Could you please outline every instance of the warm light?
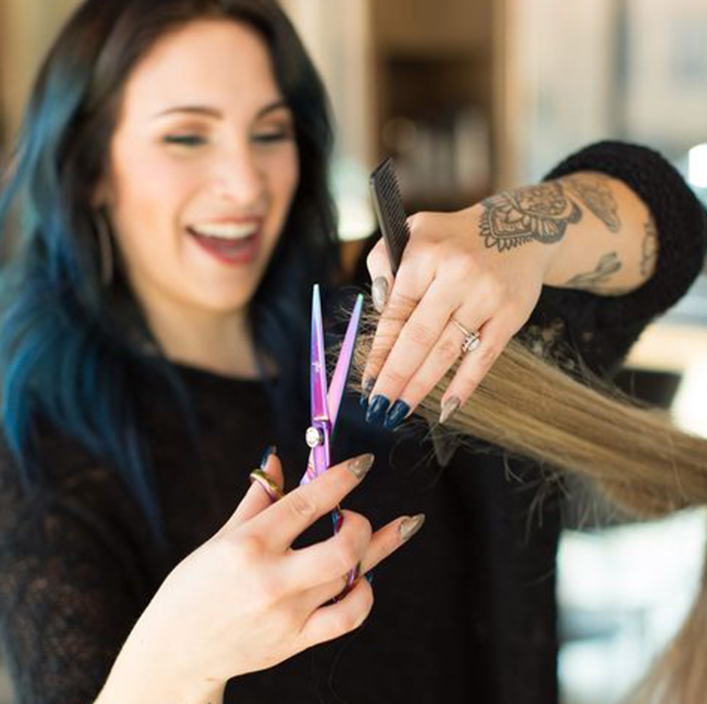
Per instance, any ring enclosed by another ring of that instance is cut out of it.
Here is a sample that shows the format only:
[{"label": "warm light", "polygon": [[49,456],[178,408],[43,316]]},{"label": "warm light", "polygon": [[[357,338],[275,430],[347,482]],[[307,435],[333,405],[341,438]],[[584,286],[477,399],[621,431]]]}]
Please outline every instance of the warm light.
[{"label": "warm light", "polygon": [[693,363],[686,368],[676,395],[672,403],[671,412],[676,423],[683,429],[707,438],[707,418],[704,411],[704,400],[707,395],[707,360],[700,363]]},{"label": "warm light", "polygon": [[691,184],[699,188],[707,188],[707,144],[701,144],[694,147],[689,151],[688,174],[688,179]]}]

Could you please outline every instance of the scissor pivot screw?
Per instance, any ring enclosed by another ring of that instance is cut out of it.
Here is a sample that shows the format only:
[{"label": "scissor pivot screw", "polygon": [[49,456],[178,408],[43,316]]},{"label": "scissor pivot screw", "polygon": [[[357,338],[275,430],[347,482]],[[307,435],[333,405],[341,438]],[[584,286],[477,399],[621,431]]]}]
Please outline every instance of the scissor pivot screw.
[{"label": "scissor pivot screw", "polygon": [[310,448],[314,448],[323,444],[324,444],[324,435],[322,430],[311,425],[306,432],[306,443]]}]

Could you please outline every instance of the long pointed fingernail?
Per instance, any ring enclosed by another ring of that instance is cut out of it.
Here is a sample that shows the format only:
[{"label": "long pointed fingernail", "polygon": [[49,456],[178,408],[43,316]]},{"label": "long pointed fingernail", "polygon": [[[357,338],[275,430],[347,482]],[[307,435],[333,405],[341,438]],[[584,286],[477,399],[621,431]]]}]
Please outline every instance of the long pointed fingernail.
[{"label": "long pointed fingernail", "polygon": [[384,421],[384,427],[390,430],[395,429],[407,416],[410,410],[410,406],[402,400],[397,400],[387,414]]},{"label": "long pointed fingernail", "polygon": [[271,445],[266,448],[263,454],[259,465],[261,470],[265,470],[265,468],[271,455],[276,454],[277,452],[277,445]]},{"label": "long pointed fingernail", "polygon": [[375,459],[375,457],[372,453],[368,453],[350,460],[347,464],[347,468],[353,473],[356,478],[360,480],[364,478],[372,466]]},{"label": "long pointed fingernail", "polygon": [[425,514],[418,514],[413,517],[406,518],[400,523],[399,531],[402,541],[406,542],[412,538],[421,528],[425,521]]},{"label": "long pointed fingernail", "polygon": [[448,421],[451,416],[460,408],[461,404],[461,400],[456,396],[452,396],[446,401],[442,407],[439,420],[439,424],[443,424]]},{"label": "long pointed fingernail", "polygon": [[389,290],[388,280],[384,277],[378,277],[373,281],[372,288],[372,293],[373,305],[377,312],[382,313],[385,307],[387,301]]},{"label": "long pointed fingernail", "polygon": [[368,403],[368,399],[372,390],[375,385],[376,379],[374,378],[369,378],[363,382],[360,400],[360,405],[365,408]]},{"label": "long pointed fingernail", "polygon": [[389,399],[382,395],[378,395],[373,398],[366,415],[366,421],[370,424],[381,424],[390,404]]}]

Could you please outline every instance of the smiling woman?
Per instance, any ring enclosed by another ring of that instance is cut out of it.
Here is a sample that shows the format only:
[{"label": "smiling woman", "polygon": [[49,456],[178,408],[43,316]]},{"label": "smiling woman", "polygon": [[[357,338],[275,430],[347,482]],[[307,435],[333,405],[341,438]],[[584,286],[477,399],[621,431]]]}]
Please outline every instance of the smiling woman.
[{"label": "smiling woman", "polygon": [[[323,87],[289,21],[274,0],[86,0],[63,29],[42,66],[0,197],[0,417],[0,634],[21,703],[230,702],[463,702],[549,704],[557,700],[554,565],[560,520],[554,501],[544,503],[541,526],[527,527],[536,492],[518,491],[505,476],[524,477],[536,487],[542,475],[533,463],[464,447],[445,465],[432,461],[426,433],[403,421],[457,361],[467,370],[447,390],[445,421],[469,422],[467,398],[514,333],[543,353],[571,346],[593,370],[606,370],[617,364],[648,321],[679,298],[696,274],[706,246],[702,212],[686,186],[657,153],[613,142],[590,146],[555,169],[551,183],[508,192],[457,213],[416,215],[408,248],[394,278],[381,244],[372,245],[368,268],[390,291],[366,371],[372,396],[368,419],[355,399],[342,401],[332,453],[339,462],[317,479],[294,489],[306,468],[309,412],[309,310],[313,283],[321,284],[329,330],[337,334],[336,311],[348,302],[348,291],[330,292],[340,275],[336,223],[326,177],[331,131]],[[505,426],[527,428],[544,398],[496,412],[493,441],[526,449],[530,432],[511,445]],[[342,598],[350,573],[375,568],[376,611],[371,582],[359,578]],[[659,256],[643,257],[647,223],[656,228]],[[337,535],[322,517],[346,500]],[[479,348],[462,354],[465,326],[479,332]],[[426,523],[415,549],[398,550]],[[392,315],[400,301],[408,304],[402,318]],[[542,422],[534,438],[548,443]],[[394,405],[381,429],[382,410]]]},{"label": "smiling woman", "polygon": [[[110,167],[96,187],[95,206],[106,210],[131,289],[135,291],[166,354],[172,359],[206,367],[225,374],[257,377],[258,369],[247,317],[247,305],[257,289],[280,237],[298,182],[298,153],[292,114],[272,73],[270,56],[257,33],[246,25],[216,20],[201,20],[179,28],[162,37],[137,64],[124,91],[118,122],[110,142]],[[224,72],[220,67],[237,64],[240,70]]]}]

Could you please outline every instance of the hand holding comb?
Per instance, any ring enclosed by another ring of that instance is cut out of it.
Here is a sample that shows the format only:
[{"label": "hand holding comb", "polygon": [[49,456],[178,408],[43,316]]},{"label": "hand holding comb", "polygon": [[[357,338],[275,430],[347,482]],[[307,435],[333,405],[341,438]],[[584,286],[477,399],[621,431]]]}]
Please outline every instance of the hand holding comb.
[{"label": "hand holding comb", "polygon": [[[387,158],[371,173],[370,184],[373,201],[378,221],[387,250],[393,276],[397,274],[404,250],[411,236],[392,158]],[[436,457],[439,464],[444,467],[450,462],[459,444],[457,439],[442,426],[430,425],[430,432]]]}]

